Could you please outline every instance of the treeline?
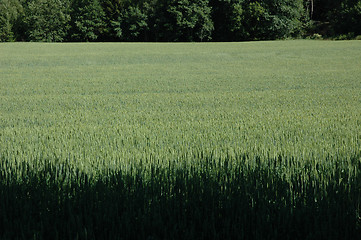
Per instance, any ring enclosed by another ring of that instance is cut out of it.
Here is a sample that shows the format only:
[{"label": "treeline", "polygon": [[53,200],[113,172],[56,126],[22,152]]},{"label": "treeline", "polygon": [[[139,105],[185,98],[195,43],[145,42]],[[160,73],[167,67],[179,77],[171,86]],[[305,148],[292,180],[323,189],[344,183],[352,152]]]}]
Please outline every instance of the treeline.
[{"label": "treeline", "polygon": [[328,37],[343,35],[351,38],[361,34],[361,0],[261,0],[257,1],[253,0],[0,0],[0,41],[43,41],[52,42],[75,41],[234,41],[280,39],[318,34]]}]

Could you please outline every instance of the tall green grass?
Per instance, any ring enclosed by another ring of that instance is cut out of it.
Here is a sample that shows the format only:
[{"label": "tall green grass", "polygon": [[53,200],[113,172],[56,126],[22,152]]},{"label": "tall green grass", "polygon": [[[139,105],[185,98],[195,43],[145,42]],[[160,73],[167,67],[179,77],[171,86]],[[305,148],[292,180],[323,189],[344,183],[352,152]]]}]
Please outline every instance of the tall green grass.
[{"label": "tall green grass", "polygon": [[273,42],[184,44],[54,44],[18,43],[0,44],[0,239],[280,239],[357,239],[361,231],[361,111],[361,44],[356,41],[339,42],[323,41],[277,41]]}]

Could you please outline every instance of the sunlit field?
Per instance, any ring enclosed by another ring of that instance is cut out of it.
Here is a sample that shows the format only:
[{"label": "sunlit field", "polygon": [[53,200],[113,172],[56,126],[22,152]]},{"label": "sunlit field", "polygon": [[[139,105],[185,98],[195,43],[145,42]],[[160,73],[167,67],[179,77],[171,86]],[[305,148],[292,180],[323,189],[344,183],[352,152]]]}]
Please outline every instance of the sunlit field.
[{"label": "sunlit field", "polygon": [[0,239],[313,239],[358,239],[361,230],[361,41],[272,41],[266,42],[223,43],[97,43],[80,44],[12,43],[0,44]]}]

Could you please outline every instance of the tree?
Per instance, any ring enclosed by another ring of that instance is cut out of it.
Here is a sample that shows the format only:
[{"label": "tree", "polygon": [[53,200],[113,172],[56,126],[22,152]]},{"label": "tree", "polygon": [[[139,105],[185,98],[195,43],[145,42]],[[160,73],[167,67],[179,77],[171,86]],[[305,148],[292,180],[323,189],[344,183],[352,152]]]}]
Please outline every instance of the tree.
[{"label": "tree", "polygon": [[361,34],[361,0],[344,0],[341,1],[338,9],[330,12],[329,20],[334,27],[336,33],[341,34],[346,34],[357,35]]},{"label": "tree", "polygon": [[105,18],[105,14],[101,5],[98,0],[73,0],[72,5],[72,12],[71,14],[72,18],[71,35],[70,39],[74,41],[93,41],[98,40],[101,36],[106,30]]},{"label": "tree", "polygon": [[130,6],[123,10],[116,21],[112,21],[112,25],[116,34],[116,36],[122,40],[127,41],[142,41],[146,40],[147,32],[149,30],[148,25],[148,16],[141,7],[137,6]]},{"label": "tree", "polygon": [[247,0],[212,0],[211,3],[214,11],[212,16],[215,26],[215,30],[214,39],[218,41],[238,41],[249,40],[274,39],[283,38],[296,35],[301,30],[302,24],[301,20],[304,15],[303,0],[265,0],[261,1]]},{"label": "tree", "polygon": [[305,4],[304,4],[306,7],[306,12],[309,17],[309,19],[313,19],[314,7],[314,0],[305,0]]},{"label": "tree", "polygon": [[306,5],[309,10],[309,14],[313,17],[311,17],[312,20],[324,22],[325,21],[329,21],[330,14],[334,9],[338,9],[341,1],[329,0],[304,0],[306,1]]},{"label": "tree", "polygon": [[197,0],[193,1],[187,0],[163,0],[159,2],[161,6],[157,9],[159,18],[155,21],[155,28],[158,33],[158,38],[162,41],[206,41],[211,39],[211,34],[214,28],[212,19],[211,18],[211,8],[209,5],[209,0]]},{"label": "tree", "polygon": [[265,16],[266,21],[268,26],[266,26],[267,29],[266,34],[268,39],[275,39],[284,38],[296,35],[301,31],[302,24],[301,20],[304,14],[303,0],[263,0],[264,8],[267,9]]},{"label": "tree", "polygon": [[314,7],[313,12],[312,19],[315,24],[313,26],[315,32],[320,32],[324,35],[332,37],[336,35],[345,34],[349,35],[349,36],[361,34],[361,0],[342,0],[338,1],[330,0],[318,0],[313,2]]},{"label": "tree", "polygon": [[269,17],[268,9],[266,9],[264,5],[257,1],[253,2],[247,3],[245,1],[243,4],[243,11],[239,21],[242,26],[243,31],[242,40],[261,40],[269,38],[268,33],[269,22],[268,15]]},{"label": "tree", "polygon": [[21,4],[18,0],[0,0],[0,42],[7,41],[15,41],[17,37],[19,34],[17,30],[19,29],[19,23],[24,14],[22,5]]},{"label": "tree", "polygon": [[111,41],[119,40],[117,29],[120,26],[115,26],[117,25],[113,23],[118,21],[123,9],[125,8],[124,5],[124,0],[101,0],[100,2],[103,9],[105,15],[104,17],[105,27],[106,25],[105,32],[106,34],[105,39]]},{"label": "tree", "polygon": [[28,40],[35,41],[56,42],[60,42],[64,40],[68,33],[70,20],[70,5],[68,0],[29,0],[26,6],[26,12],[24,22],[26,24],[27,34]]},{"label": "tree", "polygon": [[213,35],[212,39],[218,41],[237,41],[245,39],[245,35],[247,35],[244,30],[244,8],[243,4],[244,0],[211,0],[210,5],[212,8],[212,19],[214,23],[214,28]]}]

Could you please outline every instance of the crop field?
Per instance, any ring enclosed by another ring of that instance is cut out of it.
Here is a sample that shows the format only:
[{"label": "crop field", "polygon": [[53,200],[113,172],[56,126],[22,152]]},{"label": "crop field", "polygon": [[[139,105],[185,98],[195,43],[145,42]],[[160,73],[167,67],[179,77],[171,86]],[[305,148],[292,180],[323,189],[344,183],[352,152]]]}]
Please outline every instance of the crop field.
[{"label": "crop field", "polygon": [[295,40],[283,41],[231,43],[14,43],[0,44],[0,239],[281,239],[358,239],[361,230],[361,41],[318,41]]}]

